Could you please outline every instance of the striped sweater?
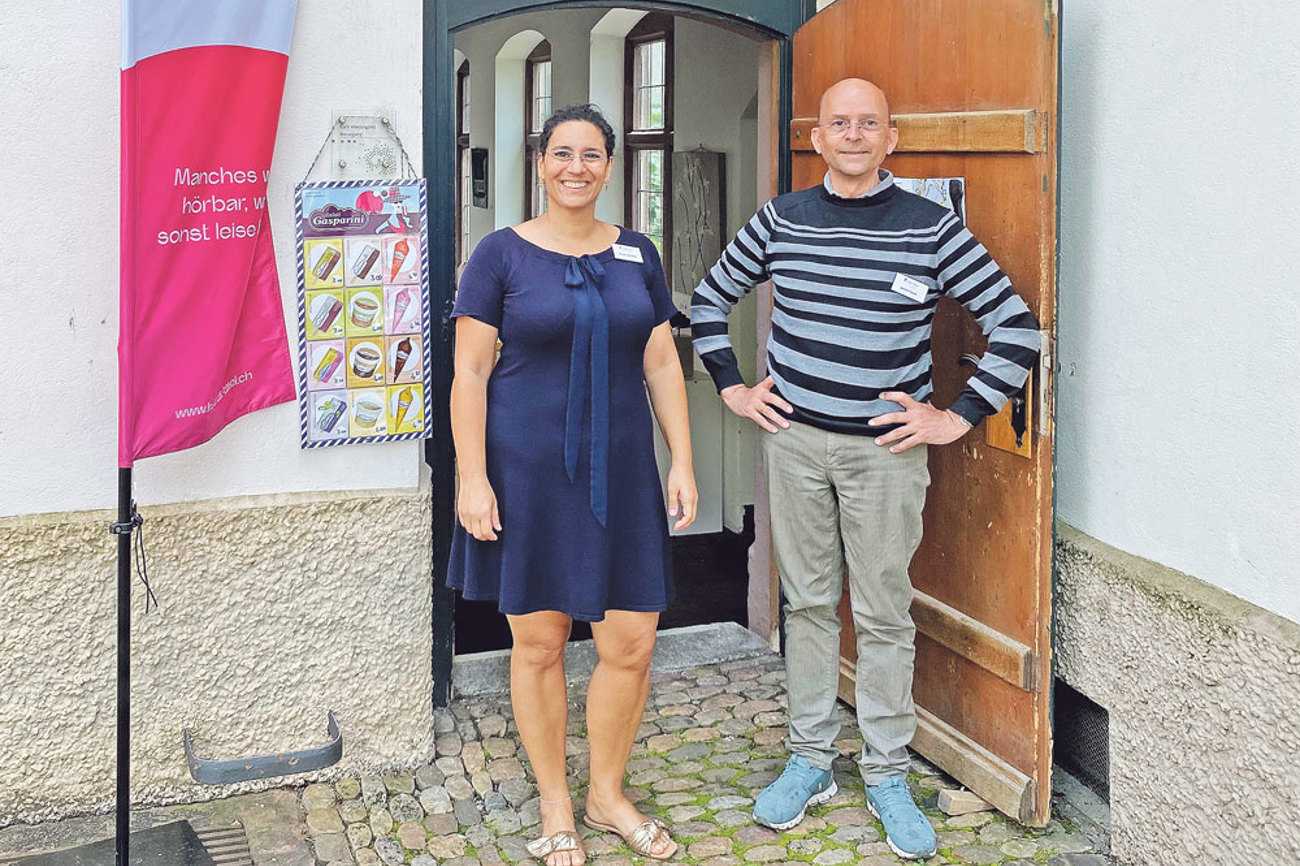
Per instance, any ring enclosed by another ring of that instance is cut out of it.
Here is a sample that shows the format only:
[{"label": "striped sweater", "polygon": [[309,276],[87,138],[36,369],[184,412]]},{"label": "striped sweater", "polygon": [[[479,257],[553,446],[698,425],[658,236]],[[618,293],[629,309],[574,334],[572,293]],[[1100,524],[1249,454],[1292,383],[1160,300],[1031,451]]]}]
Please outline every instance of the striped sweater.
[{"label": "striped sweater", "polygon": [[[931,332],[936,306],[943,295],[954,299],[970,312],[990,343],[964,390],[950,408],[972,424],[998,411],[1024,384],[1038,353],[1040,339],[1035,319],[991,256],[954,213],[935,203],[894,186],[890,173],[882,171],[882,182],[865,198],[842,198],[830,191],[829,184],[777,197],[766,204],[737,235],[693,293],[691,315],[693,342],[719,390],[743,382],[727,330],[727,317],[734,305],[760,282],[772,280],[774,305],[768,343],[768,368],[777,392],[794,407],[791,419],[838,432],[878,435],[884,428],[867,426],[868,419],[899,409],[896,404],[880,399],[880,393],[897,389],[923,402],[931,397]],[[898,274],[912,278],[911,288],[918,301],[892,289]]]}]

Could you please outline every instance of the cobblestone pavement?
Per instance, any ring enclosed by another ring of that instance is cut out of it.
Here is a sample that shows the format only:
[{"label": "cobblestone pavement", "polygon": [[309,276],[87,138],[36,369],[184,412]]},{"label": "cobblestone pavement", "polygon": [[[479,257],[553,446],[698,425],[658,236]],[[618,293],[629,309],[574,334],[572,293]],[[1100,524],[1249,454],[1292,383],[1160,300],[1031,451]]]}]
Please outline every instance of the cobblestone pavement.
[{"label": "cobblestone pavement", "polygon": [[[863,784],[852,760],[862,742],[851,735],[837,742],[841,756],[833,769],[841,791],[792,830],[778,833],[752,823],[752,800],[784,767],[786,721],[783,665],[780,657],[770,656],[654,676],[646,715],[628,766],[628,795],[644,812],[668,820],[682,849],[675,860],[709,866],[797,862],[828,866],[852,863],[871,866],[900,863],[884,843],[881,828],[864,805]],[[384,777],[349,778],[307,786],[300,795],[317,860],[325,864],[412,866],[531,863],[523,846],[539,832],[539,807],[528,764],[512,720],[507,694],[463,700],[436,715],[436,759],[416,772]],[[948,817],[935,808],[939,790],[960,786],[918,758],[908,780],[938,832],[940,851],[928,864],[952,863],[1071,866],[1109,866],[1090,835],[1058,817],[1043,831],[1023,827],[992,811]],[[570,686],[569,765],[575,804],[582,804],[588,760],[584,738],[583,685]],[[615,835],[587,831],[584,842],[589,860],[604,866],[626,866],[637,860]],[[845,734],[856,733],[848,708],[841,706]]]}]

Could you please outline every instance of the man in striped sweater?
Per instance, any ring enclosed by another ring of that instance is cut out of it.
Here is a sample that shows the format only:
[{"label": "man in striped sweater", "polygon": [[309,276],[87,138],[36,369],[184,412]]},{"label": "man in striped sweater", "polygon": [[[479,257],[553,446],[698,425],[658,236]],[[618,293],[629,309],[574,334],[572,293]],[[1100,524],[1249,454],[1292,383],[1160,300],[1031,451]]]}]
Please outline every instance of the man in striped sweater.
[{"label": "man in striped sweater", "polygon": [[[801,821],[806,807],[833,797],[840,625],[837,610],[846,565],[857,640],[856,701],[864,745],[859,760],[869,807],[881,818],[889,844],[898,855],[919,860],[935,853],[935,833],[910,796],[905,779],[916,718],[911,694],[915,629],[909,613],[912,590],[907,568],[921,538],[921,515],[929,479],[926,446],[950,444],[1001,407],[1025,382],[1040,345],[1036,321],[996,264],[955,213],[899,188],[880,166],[898,141],[884,93],[862,79],[845,79],[825,91],[811,141],[828,166],[823,185],[770,200],[742,229],[693,293],[691,318],[694,344],[728,408],[762,427],[774,550],[785,596],[790,759],[782,776],[757,798],[753,816],[761,823],[782,830]],[[946,295],[967,308],[988,338],[990,347],[957,400],[946,410],[931,405],[931,330],[936,304]],[[772,281],[774,305],[768,347],[768,376],[751,388],[745,384],[728,336],[727,315],[743,296],[764,280]]]}]

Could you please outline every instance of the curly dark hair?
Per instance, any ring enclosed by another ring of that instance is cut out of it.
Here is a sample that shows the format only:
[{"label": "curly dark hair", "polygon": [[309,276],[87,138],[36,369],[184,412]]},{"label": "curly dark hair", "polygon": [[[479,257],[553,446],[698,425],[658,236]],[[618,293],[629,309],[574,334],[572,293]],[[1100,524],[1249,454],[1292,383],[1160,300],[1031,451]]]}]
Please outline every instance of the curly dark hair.
[{"label": "curly dark hair", "polygon": [[551,114],[544,123],[540,133],[539,152],[544,154],[555,127],[562,123],[572,121],[582,121],[594,125],[603,135],[607,157],[614,155],[615,143],[615,133],[611,125],[596,105],[589,103],[569,105],[558,109]]}]

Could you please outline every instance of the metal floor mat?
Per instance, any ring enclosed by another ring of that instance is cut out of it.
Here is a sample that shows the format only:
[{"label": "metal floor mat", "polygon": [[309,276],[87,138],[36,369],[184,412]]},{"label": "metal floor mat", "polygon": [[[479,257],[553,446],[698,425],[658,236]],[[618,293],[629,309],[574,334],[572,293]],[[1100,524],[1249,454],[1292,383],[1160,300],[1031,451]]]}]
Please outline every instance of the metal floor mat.
[{"label": "metal floor mat", "polygon": [[[197,830],[187,821],[178,821],[131,833],[130,866],[255,866],[243,826],[239,823]],[[114,866],[116,855],[115,840],[110,838],[84,846],[31,856],[0,858],[0,862],[17,866]]]}]

